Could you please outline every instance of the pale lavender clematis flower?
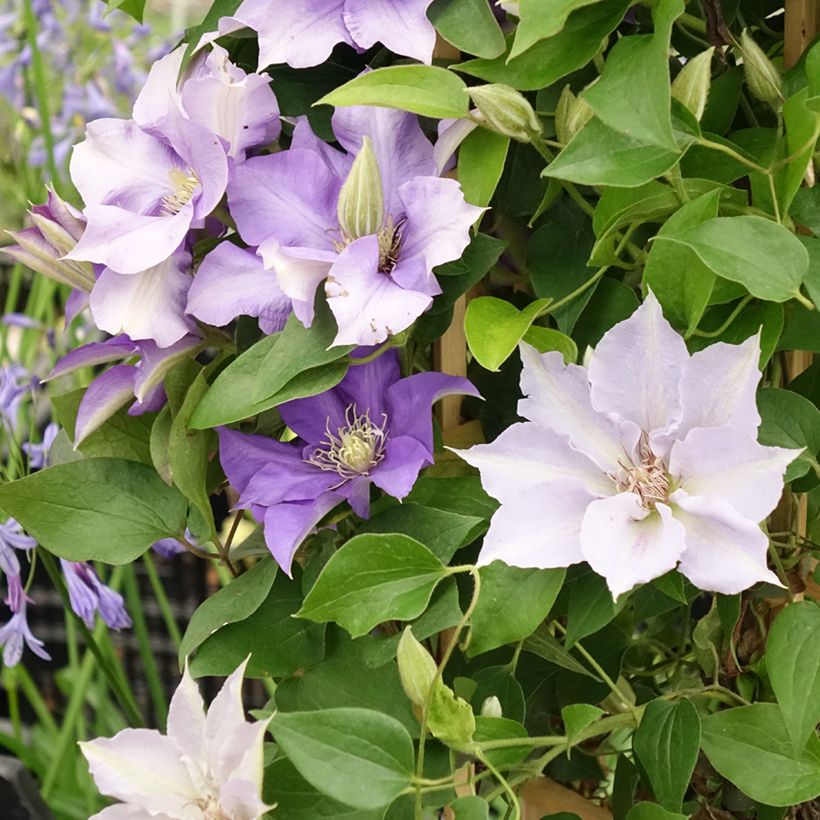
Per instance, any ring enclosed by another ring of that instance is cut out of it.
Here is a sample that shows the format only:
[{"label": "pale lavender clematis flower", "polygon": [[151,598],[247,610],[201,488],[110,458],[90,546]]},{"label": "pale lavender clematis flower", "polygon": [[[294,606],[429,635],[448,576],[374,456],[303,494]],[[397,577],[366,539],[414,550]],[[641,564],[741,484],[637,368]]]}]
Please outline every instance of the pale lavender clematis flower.
[{"label": "pale lavender clematis flower", "polygon": [[16,666],[20,661],[24,647],[28,647],[33,653],[42,659],[51,660],[49,653],[45,650],[43,641],[39,640],[31,631],[27,621],[27,599],[23,592],[19,610],[15,612],[7,623],[0,627],[0,644],[3,648],[3,662],[6,667]]},{"label": "pale lavender clematis flower", "polygon": [[126,610],[122,596],[103,583],[92,566],[87,562],[73,562],[59,559],[68,590],[71,607],[78,616],[82,618],[89,628],[93,627],[95,613],[99,611],[101,618],[109,627],[117,630],[130,627],[133,623]]},{"label": "pale lavender clematis flower", "polygon": [[[228,202],[242,239],[256,247],[267,268],[275,270],[280,288],[291,298],[296,316],[308,327],[312,321],[315,289],[322,283],[339,328],[334,344],[376,344],[405,329],[431,305],[433,296],[441,291],[432,268],[459,257],[469,242],[469,230],[483,210],[467,203],[456,180],[438,178],[433,148],[413,115],[385,108],[338,108],[333,117],[334,133],[348,154],[339,153],[317,139],[303,121],[297,125],[291,150],[248,160],[237,168],[228,187]],[[381,187],[379,211],[365,229],[352,235],[340,225],[339,194],[366,137],[372,152],[376,194]]]},{"label": "pale lavender clematis flower", "polygon": [[136,274],[150,269],[168,259],[182,244],[191,228],[201,227],[224,193],[228,175],[227,156],[221,140],[205,128],[174,111],[163,124],[164,134],[160,137],[143,129],[133,120],[103,119],[88,123],[85,140],[75,147],[70,164],[71,178],[84,200],[87,225],[82,237],[65,258],[100,263],[121,274]]},{"label": "pale lavender clematis flower", "polygon": [[540,354],[525,343],[520,348],[523,365],[519,414],[530,421],[512,425],[491,444],[475,446],[459,454],[480,471],[485,489],[502,503],[492,520],[479,560],[483,565],[495,560],[522,567],[562,567],[584,561],[603,576],[614,597],[676,568],[699,588],[735,595],[759,581],[781,584],[766,565],[768,538],[758,525],[773,511],[782,493],[785,468],[800,452],[761,445],[756,440],[760,420],[754,399],[759,379],[759,337],[752,337],[741,345],[715,344],[690,356],[681,337],[666,322],[651,292],[636,313],[607,332],[592,354],[587,368],[564,364],[559,353]]},{"label": "pale lavender clematis flower", "polygon": [[209,52],[200,52],[186,69],[181,83],[179,77],[185,49],[180,47],[155,63],[133,109],[134,121],[147,130],[163,133],[169,118],[174,112],[216,134],[224,141],[230,157],[242,162],[248,149],[269,144],[278,137],[281,129],[278,104],[267,75],[247,73],[230,62],[227,51],[215,43]]},{"label": "pale lavender clematis flower", "polygon": [[379,42],[394,52],[431,64],[435,40],[435,30],[425,13],[433,0],[244,0],[232,17],[222,17],[219,22],[219,35],[227,34],[246,26],[257,32],[259,43],[259,68],[284,63],[297,69],[317,65],[329,58],[334,45],[344,42],[362,52]]},{"label": "pale lavender clematis flower", "polygon": [[219,430],[221,463],[232,486],[240,493],[238,508],[249,509],[264,526],[266,543],[279,564],[289,574],[294,551],[330,509],[346,499],[359,517],[368,517],[371,483],[399,500],[409,493],[422,467],[434,463],[431,405],[444,396],[454,394],[479,395],[470,381],[430,371],[401,379],[396,351],[390,350],[369,363],[352,366],[339,385],[319,395],[285,403],[279,408],[286,425],[300,437],[289,444],[256,435],[248,435],[224,428]]},{"label": "pale lavender clematis flower", "polygon": [[172,697],[167,722],[167,736],[150,729],[124,729],[111,738],[100,738],[79,744],[99,791],[122,802],[93,815],[92,820],[114,820],[118,818],[156,817],[165,820],[191,820],[195,818],[237,818],[257,820],[272,808],[264,803],[261,797],[263,774],[263,740],[268,721],[246,722],[242,704],[241,689],[246,660],[226,681],[205,715],[202,697],[186,666],[181,683]]}]

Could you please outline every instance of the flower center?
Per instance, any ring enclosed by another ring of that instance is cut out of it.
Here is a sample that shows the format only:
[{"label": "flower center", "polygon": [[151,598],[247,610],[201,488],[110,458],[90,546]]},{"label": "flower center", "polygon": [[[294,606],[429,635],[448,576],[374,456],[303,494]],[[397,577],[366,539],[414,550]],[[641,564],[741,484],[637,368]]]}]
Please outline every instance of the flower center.
[{"label": "flower center", "polygon": [[669,496],[670,483],[666,465],[663,460],[652,451],[645,436],[642,436],[638,446],[638,463],[619,461],[620,470],[612,477],[619,492],[632,492],[639,496],[642,506],[647,510],[653,510],[658,502],[665,502]]},{"label": "flower center", "polygon": [[[397,225],[389,214],[384,225],[377,233],[379,258],[378,263],[378,271],[389,275],[393,270],[397,262],[401,245],[403,218]],[[342,232],[342,239],[333,241],[335,250],[340,254],[354,239]]]},{"label": "flower center", "polygon": [[330,430],[329,419],[326,429],[326,438],[304,461],[322,470],[336,472],[345,480],[364,475],[368,475],[370,470],[383,460],[385,447],[388,435],[386,430],[387,418],[384,414],[380,426],[370,420],[368,411],[360,415],[354,403],[345,410],[345,425],[336,429],[335,434]]},{"label": "flower center", "polygon": [[217,797],[210,795],[196,802],[197,806],[202,812],[203,820],[230,820],[230,817],[225,813],[220,805]]},{"label": "flower center", "polygon": [[160,212],[165,216],[172,216],[178,213],[191,199],[197,187],[201,183],[191,169],[183,170],[175,168],[169,171],[169,175],[172,191],[163,196]]}]

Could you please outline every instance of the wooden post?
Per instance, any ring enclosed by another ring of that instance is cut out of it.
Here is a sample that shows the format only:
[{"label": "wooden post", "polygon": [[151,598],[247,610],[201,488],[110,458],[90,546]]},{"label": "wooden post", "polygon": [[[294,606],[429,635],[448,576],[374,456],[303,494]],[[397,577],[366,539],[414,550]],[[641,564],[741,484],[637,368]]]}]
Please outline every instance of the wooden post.
[{"label": "wooden post", "polygon": [[[454,313],[451,325],[434,345],[434,365],[437,370],[455,376],[467,376],[467,344],[464,329],[464,318],[466,310],[466,296],[461,296],[454,305]],[[461,421],[461,404],[462,400],[460,396],[447,396],[439,402],[436,411],[442,430],[445,432],[459,425]],[[460,56],[460,51],[439,36],[432,56],[446,60],[457,60]]]}]

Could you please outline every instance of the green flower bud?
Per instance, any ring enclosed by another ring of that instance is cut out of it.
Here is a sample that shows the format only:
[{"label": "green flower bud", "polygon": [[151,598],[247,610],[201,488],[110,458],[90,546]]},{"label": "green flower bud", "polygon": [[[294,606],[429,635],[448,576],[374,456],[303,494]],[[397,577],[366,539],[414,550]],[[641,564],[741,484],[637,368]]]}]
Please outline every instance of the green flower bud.
[{"label": "green flower bud", "polygon": [[777,104],[783,99],[782,88],[782,79],[779,71],[765,53],[755,42],[745,29],[741,34],[740,45],[743,57],[743,63],[746,79],[750,92],[758,99],[771,105]]},{"label": "green flower bud", "polygon": [[672,96],[680,102],[694,115],[697,120],[701,119],[708,97],[711,81],[711,61],[715,48],[711,47],[688,61],[672,83],[671,90]]},{"label": "green flower bud", "polygon": [[437,667],[433,659],[424,647],[415,637],[408,625],[403,632],[398,645],[397,654],[398,667],[402,686],[408,698],[415,706],[422,707],[426,701],[436,676]]},{"label": "green flower bud", "polygon": [[499,699],[495,696],[490,696],[483,701],[480,711],[481,716],[486,717],[494,717],[499,718],[503,716],[502,707]]},{"label": "green flower bud", "polygon": [[345,238],[351,240],[378,233],[382,226],[384,218],[384,203],[381,176],[377,158],[368,137],[364,137],[347,178],[341,189],[337,205],[337,214],[340,227]]},{"label": "green flower bud", "polygon": [[487,84],[466,89],[478,111],[478,120],[487,128],[521,142],[528,142],[542,134],[542,126],[530,104],[522,94],[511,87],[503,84]]},{"label": "green flower bud", "polygon": [[582,129],[593,116],[593,110],[585,100],[573,94],[568,84],[562,92],[557,104],[554,118],[556,134],[559,142],[565,145]]}]

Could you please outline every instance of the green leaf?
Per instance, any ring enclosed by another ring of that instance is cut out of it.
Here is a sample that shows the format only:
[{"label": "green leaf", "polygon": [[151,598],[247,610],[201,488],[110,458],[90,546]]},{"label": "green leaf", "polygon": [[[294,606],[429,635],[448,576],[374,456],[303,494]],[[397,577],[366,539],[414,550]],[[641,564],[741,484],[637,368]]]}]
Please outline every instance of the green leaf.
[{"label": "green leaf", "polygon": [[673,132],[670,109],[671,93],[668,62],[670,34],[673,22],[684,10],[683,0],[662,0],[652,9],[656,32],[652,35],[635,35],[621,38],[610,51],[600,79],[580,95],[593,109],[598,118],[610,128],[632,139],[676,153],[678,149]]},{"label": "green leaf", "polygon": [[569,587],[569,596],[567,618],[567,630],[564,643],[568,649],[577,641],[596,632],[610,622],[616,615],[616,606],[604,579],[596,573],[589,571],[575,579]]},{"label": "green leaf", "polygon": [[783,116],[786,128],[786,139],[785,152],[791,159],[777,175],[776,179],[779,203],[782,213],[788,213],[795,195],[800,188],[813,154],[816,142],[820,133],[820,115],[817,110],[811,110],[807,105],[808,89],[804,89],[787,99],[783,107]]},{"label": "green leaf", "polygon": [[820,446],[820,410],[806,398],[792,391],[774,388],[764,388],[757,393],[757,404],[762,420],[758,437],[760,442],[766,445],[805,450],[786,468],[785,478],[787,482],[804,475],[815,467]]},{"label": "green leaf", "polygon": [[107,14],[115,9],[119,9],[134,18],[137,22],[142,24],[147,0],[105,0],[108,8]]},{"label": "green leaf", "polygon": [[507,565],[498,560],[479,568],[481,584],[478,602],[471,618],[472,634],[467,652],[471,657],[503,645],[521,640],[531,635],[548,614],[562,586],[565,574],[564,569],[523,569]]},{"label": "green leaf", "polygon": [[543,176],[569,180],[580,184],[625,187],[638,187],[666,173],[678,160],[680,152],[668,148],[647,144],[610,128],[594,117],[569,143],[548,166],[543,172]]},{"label": "green leaf", "polygon": [[438,582],[450,573],[429,549],[414,539],[400,534],[362,534],[351,539],[329,560],[296,616],[320,622],[336,621],[355,637],[365,634],[380,623],[390,619],[411,620],[424,611]]},{"label": "green leaf", "polygon": [[753,296],[770,301],[785,302],[796,295],[809,267],[809,254],[798,238],[784,227],[770,220],[756,216],[717,217],[678,233],[668,233],[656,238],[657,242],[675,242],[690,248],[708,268],[721,277],[742,284]]},{"label": "green leaf", "polygon": [[560,33],[539,42],[520,56],[510,59],[510,51],[492,60],[469,60],[454,67],[458,70],[489,82],[505,83],[521,90],[536,90],[550,85],[562,77],[586,65],[599,50],[603,39],[617,27],[629,5],[629,0],[604,0],[594,5],[585,7],[571,14]]},{"label": "green leaf", "polygon": [[279,744],[300,774],[318,790],[343,803],[359,809],[376,809],[389,804],[410,785],[414,769],[414,753],[411,738],[403,726],[391,717],[370,710],[354,708],[342,708],[310,712],[275,713],[270,728]]},{"label": "green leaf", "polygon": [[183,534],[187,515],[187,502],[179,491],[166,485],[153,469],[137,462],[115,459],[100,458],[75,461],[47,468],[19,480],[0,485],[0,509],[13,518],[44,547],[57,556],[73,561],[97,560],[112,564],[125,564],[135,559],[157,540]]},{"label": "green leaf", "polygon": [[243,353],[221,372],[196,407],[190,420],[190,427],[197,429],[213,427],[247,418],[290,400],[317,394],[333,387],[344,377],[348,366],[346,355],[353,346],[330,347],[337,332],[328,309],[319,311],[311,328],[304,328],[292,314],[282,332],[264,338]]},{"label": "green leaf", "polygon": [[696,763],[700,746],[700,721],[697,711],[690,701],[684,698],[674,703],[658,699],[651,701],[646,707],[640,724],[633,737],[633,748],[648,777],[656,798],[663,808],[671,812],[681,812],[683,799]]},{"label": "green leaf", "polygon": [[[204,640],[197,650],[190,670],[195,677],[206,675],[226,676],[230,674],[250,654],[247,675],[253,677],[282,677],[295,674],[322,659],[325,647],[325,626],[306,622],[292,617],[302,604],[300,585],[280,572],[275,578],[270,592],[252,613],[242,619],[224,626]],[[254,566],[274,563],[266,558]],[[237,582],[233,582],[224,589],[228,589]]]},{"label": "green leaf", "polygon": [[776,618],[767,638],[766,649],[766,665],[772,686],[783,713],[785,725],[792,742],[794,753],[799,755],[820,719],[820,608],[815,602],[803,601],[787,606]]},{"label": "green leaf", "polygon": [[578,348],[572,338],[557,330],[533,325],[529,329],[524,336],[523,340],[534,347],[540,352],[557,351],[561,353],[566,364],[577,362],[578,354]]},{"label": "green leaf", "polygon": [[[528,737],[525,727],[518,722],[504,717],[496,717],[476,716],[476,728],[473,739],[478,744],[489,741],[498,740],[505,740]],[[505,747],[484,751],[484,756],[496,766],[509,767],[517,765],[532,751],[532,745]]]},{"label": "green leaf", "polygon": [[454,749],[463,751],[469,748],[476,726],[476,720],[471,706],[464,699],[457,697],[451,688],[445,684],[438,678],[434,684],[427,711],[427,724],[430,731],[441,742]]},{"label": "green leaf", "polygon": [[455,512],[462,515],[489,519],[498,508],[499,504],[486,493],[478,476],[465,476],[441,478],[423,475],[416,483],[404,502],[416,503],[425,507]]},{"label": "green leaf", "polygon": [[[654,241],[651,246],[644,270],[644,281],[653,292],[663,307],[666,318],[689,334],[697,327],[709,302],[715,283],[715,274],[692,249],[684,245]],[[680,233],[717,217],[720,194],[715,190],[687,203],[673,214],[661,228],[657,236]]]},{"label": "green leaf", "polygon": [[566,736],[570,742],[574,742],[581,732],[588,727],[604,714],[603,710],[595,706],[581,703],[564,706],[561,710],[561,717],[564,724]]},{"label": "green leaf", "polygon": [[501,365],[512,353],[532,324],[550,303],[550,299],[537,299],[520,311],[508,301],[489,296],[481,296],[469,302],[465,317],[465,332],[471,353],[482,366],[489,370],[497,371]]},{"label": "green leaf", "polygon": [[466,202],[482,207],[489,205],[501,177],[504,167],[510,142],[510,138],[484,128],[476,128],[463,140],[458,153],[458,177]]},{"label": "green leaf", "polygon": [[422,65],[403,65],[380,68],[357,77],[332,91],[319,100],[315,105],[354,106],[364,105],[396,108],[425,116],[441,119],[467,117],[469,100],[464,82],[455,74],[444,68]]},{"label": "green leaf", "polygon": [[461,51],[484,58],[491,59],[503,53],[505,49],[505,41],[504,36],[486,0],[434,0],[427,10],[427,16],[442,37]]},{"label": "green leaf", "polygon": [[718,772],[753,799],[771,806],[791,806],[816,798],[820,792],[820,741],[815,734],[810,736],[808,744],[798,755],[794,753],[780,707],[772,703],[758,703],[751,705],[725,710],[704,718],[702,722],[702,748],[710,762]]},{"label": "green leaf", "polygon": [[686,820],[687,815],[671,812],[656,804],[647,802],[640,802],[633,807],[626,815],[626,820]]},{"label": "green leaf", "polygon": [[465,797],[461,797],[449,804],[449,808],[452,814],[454,820],[489,820],[489,804],[482,798],[478,796],[473,795]]},{"label": "green leaf", "polygon": [[599,2],[599,0],[558,0],[552,3],[546,4],[541,0],[522,0],[519,4],[519,22],[516,28],[514,42],[510,54],[510,59],[514,59],[540,41],[551,37],[563,29],[570,14],[577,9]]},{"label": "green leaf", "polygon": [[211,635],[227,625],[241,621],[252,615],[261,605],[269,594],[277,572],[277,565],[271,558],[256,562],[250,569],[206,599],[195,611],[191,617],[180,645],[179,652],[180,667],[186,657],[192,653]]},{"label": "green leaf", "polygon": [[578,661],[550,634],[545,625],[541,625],[529,636],[524,640],[523,649],[553,664],[576,674],[599,680],[596,675],[590,672]]},{"label": "green leaf", "polygon": [[287,758],[281,757],[265,768],[264,781],[264,799],[267,803],[276,805],[278,814],[291,820],[382,820],[384,813],[383,809],[367,810],[354,809],[336,801],[312,787],[299,773]]}]

